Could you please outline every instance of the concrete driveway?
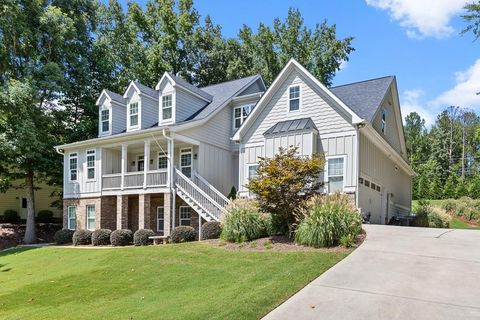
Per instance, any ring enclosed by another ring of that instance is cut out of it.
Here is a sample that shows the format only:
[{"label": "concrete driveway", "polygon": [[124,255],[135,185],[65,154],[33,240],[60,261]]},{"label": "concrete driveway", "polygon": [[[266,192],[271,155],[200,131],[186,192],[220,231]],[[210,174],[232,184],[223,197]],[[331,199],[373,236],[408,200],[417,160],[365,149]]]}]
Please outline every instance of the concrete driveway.
[{"label": "concrete driveway", "polygon": [[265,317],[265,319],[369,319],[480,319],[480,231],[365,225],[367,237],[364,243],[350,255],[304,288]]}]

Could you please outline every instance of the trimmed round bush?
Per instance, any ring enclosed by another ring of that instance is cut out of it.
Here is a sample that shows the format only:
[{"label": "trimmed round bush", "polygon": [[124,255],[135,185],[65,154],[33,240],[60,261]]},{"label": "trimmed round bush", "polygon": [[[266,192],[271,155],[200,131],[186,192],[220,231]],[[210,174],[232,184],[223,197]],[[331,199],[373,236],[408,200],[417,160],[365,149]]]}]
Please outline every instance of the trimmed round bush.
[{"label": "trimmed round bush", "polygon": [[64,229],[60,229],[62,230],[58,230],[54,235],[54,240],[56,244],[65,244],[72,243],[72,239],[74,232],[74,230]]},{"label": "trimmed round bush", "polygon": [[257,239],[267,235],[267,216],[259,212],[259,211],[252,201],[238,200],[240,201],[234,201],[231,206],[227,208],[228,212],[224,220],[221,237],[227,241],[240,243],[245,241],[249,241]]},{"label": "trimmed round bush", "polygon": [[171,237],[172,242],[174,243],[178,243],[195,241],[197,238],[197,234],[196,230],[192,227],[188,226],[177,226],[173,231]]},{"label": "trimmed round bush", "polygon": [[133,238],[133,234],[131,230],[127,229],[120,229],[112,232],[110,236],[110,241],[113,246],[123,246],[130,245],[132,242]]},{"label": "trimmed round bush", "polygon": [[201,236],[202,240],[213,239],[217,239],[220,237],[221,231],[221,226],[220,222],[212,221],[208,222],[207,222],[202,225],[202,234]]},{"label": "trimmed round bush", "polygon": [[81,230],[77,230],[74,232],[72,240],[74,245],[87,245],[91,244],[92,232],[88,230],[80,229]]},{"label": "trimmed round bush", "polygon": [[54,214],[52,211],[48,210],[42,210],[37,213],[37,221],[40,222],[45,222],[43,223],[51,222],[53,218]]},{"label": "trimmed round bush", "polygon": [[15,223],[20,221],[20,217],[17,211],[8,209],[4,211],[4,217],[3,219],[5,223]]},{"label": "trimmed round bush", "polygon": [[329,247],[337,245],[347,237],[354,238],[361,232],[361,226],[362,222],[360,214],[348,203],[348,199],[341,195],[334,195],[325,197],[316,196],[308,202],[305,208],[302,212],[303,216],[300,221],[295,232],[295,240],[298,244],[316,247]]},{"label": "trimmed round bush", "polygon": [[93,232],[91,238],[92,245],[96,246],[105,245],[110,245],[110,238],[112,231],[108,229],[98,229],[94,231]]},{"label": "trimmed round bush", "polygon": [[133,238],[133,242],[135,246],[145,246],[149,245],[153,243],[153,240],[149,239],[149,237],[154,236],[155,236],[155,233],[150,229],[139,229],[134,233]]}]

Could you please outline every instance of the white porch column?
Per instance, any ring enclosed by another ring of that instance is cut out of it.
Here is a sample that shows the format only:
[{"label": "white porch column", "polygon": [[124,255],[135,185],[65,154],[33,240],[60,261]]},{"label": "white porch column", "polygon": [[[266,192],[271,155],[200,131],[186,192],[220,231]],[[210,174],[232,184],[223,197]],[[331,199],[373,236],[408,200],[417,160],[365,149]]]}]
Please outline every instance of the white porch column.
[{"label": "white porch column", "polygon": [[171,230],[173,230],[176,226],[176,202],[175,181],[174,176],[175,172],[174,157],[174,140],[172,139],[168,141],[168,183],[170,187],[171,191],[171,219],[172,217]]},{"label": "white porch column", "polygon": [[121,153],[121,190],[124,190],[124,177],[127,170],[126,171],[128,161],[127,160],[127,146],[126,144],[122,144]]},{"label": "white porch column", "polygon": [[150,163],[150,140],[145,140],[144,143],[144,179],[143,188],[146,189],[147,187],[147,174],[149,169]]}]

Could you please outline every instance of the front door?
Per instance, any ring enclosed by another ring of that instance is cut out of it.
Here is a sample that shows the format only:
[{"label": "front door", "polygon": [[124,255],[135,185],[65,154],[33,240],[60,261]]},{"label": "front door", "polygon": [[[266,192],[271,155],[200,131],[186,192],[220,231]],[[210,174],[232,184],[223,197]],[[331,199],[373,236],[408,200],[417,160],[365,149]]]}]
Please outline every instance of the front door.
[{"label": "front door", "polygon": [[138,155],[137,158],[137,171],[144,171],[144,155]]},{"label": "front door", "polygon": [[190,148],[182,148],[180,151],[180,170],[185,176],[190,178],[192,173],[192,149]]}]

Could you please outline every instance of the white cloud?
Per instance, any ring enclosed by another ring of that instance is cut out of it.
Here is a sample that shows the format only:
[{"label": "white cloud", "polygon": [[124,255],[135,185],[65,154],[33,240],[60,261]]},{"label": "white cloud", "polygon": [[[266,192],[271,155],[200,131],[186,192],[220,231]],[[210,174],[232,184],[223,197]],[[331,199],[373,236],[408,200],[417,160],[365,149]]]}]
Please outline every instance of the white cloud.
[{"label": "white cloud", "polygon": [[339,66],[339,71],[342,71],[346,69],[348,65],[348,61],[344,60],[342,60]]},{"label": "white cloud", "polygon": [[381,10],[387,11],[392,20],[399,22],[401,26],[407,29],[406,33],[408,37],[417,39],[427,37],[443,38],[449,36],[454,30],[450,23],[451,18],[459,13],[462,9],[466,2],[465,0],[366,0],[366,4]]},{"label": "white cloud", "polygon": [[427,126],[433,124],[439,112],[450,106],[457,106],[474,110],[477,114],[480,113],[480,95],[475,94],[480,91],[480,59],[477,59],[475,63],[465,71],[455,73],[456,82],[452,89],[446,90],[435,98],[425,103],[420,102],[424,92],[419,89],[407,90],[402,93],[402,115],[405,116],[414,111],[418,113],[421,117],[425,119]]}]

